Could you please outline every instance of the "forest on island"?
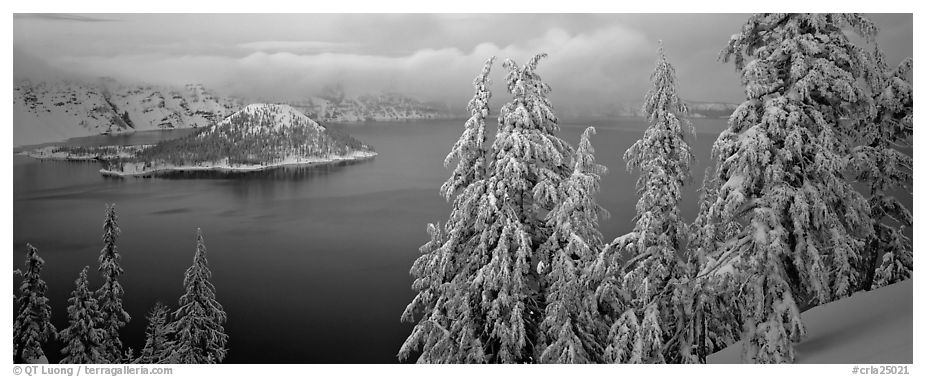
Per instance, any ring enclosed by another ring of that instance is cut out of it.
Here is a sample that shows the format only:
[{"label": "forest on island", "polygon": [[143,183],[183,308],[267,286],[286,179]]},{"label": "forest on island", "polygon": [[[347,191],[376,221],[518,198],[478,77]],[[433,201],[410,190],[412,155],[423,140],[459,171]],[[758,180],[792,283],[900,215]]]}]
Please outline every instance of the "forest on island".
[{"label": "forest on island", "polygon": [[193,166],[205,163],[215,163],[227,159],[228,165],[270,165],[294,157],[302,158],[344,156],[356,151],[373,151],[373,149],[342,131],[331,127],[317,126],[308,118],[299,114],[291,114],[286,124],[279,124],[274,115],[282,110],[276,105],[268,105],[249,112],[242,111],[230,116],[217,125],[201,129],[187,136],[178,139],[165,141],[138,152],[134,157],[110,161],[110,168],[117,170],[126,163],[141,163],[148,167],[166,164],[176,166]]}]

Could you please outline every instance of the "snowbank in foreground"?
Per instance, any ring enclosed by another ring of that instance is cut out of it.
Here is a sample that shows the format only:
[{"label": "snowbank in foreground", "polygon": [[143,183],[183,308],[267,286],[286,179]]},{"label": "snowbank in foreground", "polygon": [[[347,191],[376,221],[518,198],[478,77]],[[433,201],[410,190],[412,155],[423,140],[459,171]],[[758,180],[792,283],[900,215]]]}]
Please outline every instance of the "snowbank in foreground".
[{"label": "snowbank in foreground", "polygon": [[195,171],[249,172],[266,170],[285,166],[314,165],[340,162],[345,161],[369,159],[375,157],[378,153],[367,151],[357,151],[344,155],[335,155],[327,157],[313,157],[309,158],[299,157],[290,157],[276,163],[264,165],[229,165],[226,159],[216,163],[192,166],[185,166],[165,165],[152,168],[145,168],[143,163],[125,164],[122,171],[101,169],[100,173],[105,176],[128,177],[126,176],[147,177],[172,172]]},{"label": "snowbank in foreground", "polygon": [[[913,363],[913,281],[909,280],[868,292],[859,292],[848,298],[810,309],[801,315],[808,335],[802,342],[796,345],[796,363],[816,364],[827,363],[857,364],[862,363],[885,364]],[[708,363],[741,363],[742,343],[737,343],[708,357]]]}]

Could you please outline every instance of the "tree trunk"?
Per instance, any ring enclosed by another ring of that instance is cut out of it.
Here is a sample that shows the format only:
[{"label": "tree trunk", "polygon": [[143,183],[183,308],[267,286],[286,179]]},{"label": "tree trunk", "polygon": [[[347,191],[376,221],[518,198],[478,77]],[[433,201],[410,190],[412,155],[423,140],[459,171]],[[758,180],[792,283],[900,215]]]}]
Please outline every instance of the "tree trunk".
[{"label": "tree trunk", "polygon": [[878,266],[879,254],[878,250],[880,249],[879,244],[880,244],[877,232],[872,238],[870,243],[868,246],[868,264],[866,274],[862,283],[862,286],[860,290],[870,291],[873,285],[874,276]]},{"label": "tree trunk", "polygon": [[706,364],[707,349],[706,348],[706,319],[703,312],[703,308],[699,308],[696,321],[698,327],[697,342],[697,354],[699,363]]},{"label": "tree trunk", "polygon": [[21,344],[14,355],[14,363],[18,364],[22,364],[26,362],[24,362],[23,353],[23,348]]}]

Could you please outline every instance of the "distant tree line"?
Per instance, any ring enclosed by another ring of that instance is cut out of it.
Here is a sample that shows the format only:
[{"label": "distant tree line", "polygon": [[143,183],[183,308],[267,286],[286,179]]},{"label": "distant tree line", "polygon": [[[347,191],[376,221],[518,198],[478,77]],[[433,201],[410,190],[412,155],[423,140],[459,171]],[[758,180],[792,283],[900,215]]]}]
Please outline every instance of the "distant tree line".
[{"label": "distant tree line", "polygon": [[103,161],[119,159],[121,154],[126,155],[132,155],[148,146],[142,145],[114,145],[86,146],[63,145],[52,147],[49,151],[50,154],[61,153],[69,154],[69,158],[91,158]]}]

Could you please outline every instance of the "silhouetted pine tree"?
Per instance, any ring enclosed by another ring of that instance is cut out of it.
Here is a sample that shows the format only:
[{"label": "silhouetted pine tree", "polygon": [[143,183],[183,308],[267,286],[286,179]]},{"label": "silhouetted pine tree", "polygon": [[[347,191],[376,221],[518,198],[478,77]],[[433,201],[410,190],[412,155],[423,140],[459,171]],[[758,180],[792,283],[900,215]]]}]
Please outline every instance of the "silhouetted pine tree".
[{"label": "silhouetted pine tree", "polygon": [[116,244],[120,231],[117,223],[118,217],[116,211],[115,204],[107,206],[103,227],[104,233],[102,238],[104,246],[101,250],[99,258],[99,269],[102,279],[102,286],[95,292],[101,315],[100,327],[105,331],[103,342],[104,354],[108,361],[115,362],[122,360],[123,354],[123,346],[118,331],[129,322],[131,318],[127,312],[123,309],[122,298],[124,291],[118,279],[124,272],[119,262],[121,257]]},{"label": "silhouetted pine tree", "polygon": [[65,345],[61,351],[64,357],[60,362],[64,364],[94,364],[112,362],[106,353],[105,337],[107,332],[100,327],[101,323],[101,314],[96,300],[88,289],[87,272],[89,267],[85,265],[75,283],[76,287],[71,296],[68,307],[69,327],[61,331],[59,338]]},{"label": "silhouetted pine tree", "polygon": [[55,336],[56,330],[50,321],[51,309],[46,296],[47,285],[40,275],[45,262],[37,253],[37,249],[30,244],[26,244],[25,267],[22,273],[22,280],[16,300],[17,313],[13,322],[13,339],[14,363],[24,363],[37,362],[46,358],[41,345],[50,338]]},{"label": "silhouetted pine tree", "polygon": [[223,325],[227,319],[227,315],[216,299],[215,288],[211,281],[211,274],[206,256],[206,248],[201,230],[197,228],[196,237],[196,251],[194,255],[192,266],[186,270],[184,281],[185,292],[179,299],[179,307],[174,313],[175,320],[171,326],[176,335],[174,346],[174,360],[179,363],[219,363],[225,358],[228,337],[225,332]]},{"label": "silhouetted pine tree", "polygon": [[169,363],[173,345],[170,339],[171,332],[168,320],[169,310],[164,304],[157,302],[147,316],[148,324],[146,330],[146,341],[140,355],[135,361],[137,363],[148,364]]}]

